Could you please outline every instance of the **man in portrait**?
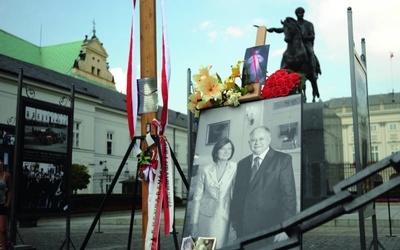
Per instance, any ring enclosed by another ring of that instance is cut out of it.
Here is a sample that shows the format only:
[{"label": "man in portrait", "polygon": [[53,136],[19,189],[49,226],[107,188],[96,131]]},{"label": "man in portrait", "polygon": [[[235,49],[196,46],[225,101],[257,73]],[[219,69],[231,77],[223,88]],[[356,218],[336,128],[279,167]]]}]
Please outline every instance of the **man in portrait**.
[{"label": "man in portrait", "polygon": [[[230,213],[230,219],[238,241],[243,237],[271,227],[280,223],[296,214],[296,193],[294,176],[292,164],[292,157],[288,154],[274,150],[270,147],[271,139],[271,132],[266,126],[260,126],[251,131],[248,143],[252,153],[238,162],[237,169],[237,173],[234,187]],[[260,244],[263,245],[286,239],[287,235],[283,233],[277,235],[272,239],[268,239]],[[261,246],[258,244],[255,250]]]}]

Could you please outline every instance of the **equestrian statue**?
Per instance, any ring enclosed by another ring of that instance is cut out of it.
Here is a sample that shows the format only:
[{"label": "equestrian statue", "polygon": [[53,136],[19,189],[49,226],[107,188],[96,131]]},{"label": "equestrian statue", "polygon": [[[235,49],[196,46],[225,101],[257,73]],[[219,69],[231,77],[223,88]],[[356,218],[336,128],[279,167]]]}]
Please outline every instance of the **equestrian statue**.
[{"label": "equestrian statue", "polygon": [[[283,54],[281,62],[281,69],[285,69],[304,74],[306,78],[310,81],[313,91],[312,90],[313,97],[312,101],[315,102],[315,97],[320,98],[317,82],[318,76],[321,72],[319,61],[314,53],[314,48],[313,50],[315,36],[313,24],[310,22],[304,19],[304,10],[301,6],[295,10],[297,20],[288,16],[284,21],[281,21],[283,28],[270,28],[266,30],[269,32],[284,33],[285,38],[284,39],[287,44],[287,48]],[[305,97],[305,88],[303,93]]]}]

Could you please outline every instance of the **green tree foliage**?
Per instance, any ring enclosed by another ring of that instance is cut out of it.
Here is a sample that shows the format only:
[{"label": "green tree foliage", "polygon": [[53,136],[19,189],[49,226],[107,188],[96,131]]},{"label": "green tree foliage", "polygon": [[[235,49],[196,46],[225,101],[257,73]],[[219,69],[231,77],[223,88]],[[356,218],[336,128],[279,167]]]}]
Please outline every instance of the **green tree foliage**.
[{"label": "green tree foliage", "polygon": [[77,190],[81,190],[87,188],[87,187],[90,182],[91,175],[88,173],[88,169],[85,165],[73,164],[72,163],[71,176],[71,188],[75,193]]}]

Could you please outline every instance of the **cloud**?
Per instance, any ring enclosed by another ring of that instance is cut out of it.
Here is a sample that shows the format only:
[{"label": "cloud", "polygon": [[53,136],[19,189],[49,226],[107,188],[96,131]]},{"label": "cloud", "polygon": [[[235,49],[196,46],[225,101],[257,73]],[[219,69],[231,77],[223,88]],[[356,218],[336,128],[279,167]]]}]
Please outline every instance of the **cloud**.
[{"label": "cloud", "polygon": [[216,41],[214,40],[216,39],[218,35],[218,31],[217,30],[213,30],[209,32],[208,31],[207,35],[209,39],[210,42]]},{"label": "cloud", "polygon": [[202,22],[199,26],[200,30],[204,30],[211,26],[211,21],[206,21]]},{"label": "cloud", "polygon": [[242,29],[238,27],[228,27],[225,32],[228,35],[236,37],[240,37],[243,36],[244,33]]},{"label": "cloud", "polygon": [[[400,47],[397,45],[400,38],[400,33],[396,32],[400,29],[400,24],[397,13],[400,8],[400,1],[396,0],[383,0],[378,2],[374,0],[354,0],[342,1],[332,0],[318,1],[308,0],[308,5],[306,9],[305,18],[313,23],[316,30],[315,50],[323,65],[323,72],[325,72],[322,78],[331,81],[336,80],[336,82],[349,82],[349,46],[348,31],[349,27],[348,23],[351,16],[354,47],[358,54],[362,53],[361,39],[365,38],[367,64],[368,68],[368,78],[369,94],[375,94],[385,92],[389,89],[394,88],[394,83],[399,80],[400,75],[398,70],[391,70],[399,67],[396,58],[390,59],[390,51],[400,55]],[[342,75],[336,75],[339,69]],[[347,12],[349,7],[351,7],[351,13]],[[337,79],[346,75],[341,81]],[[337,67],[336,72],[333,67]]]},{"label": "cloud", "polygon": [[266,20],[262,18],[256,18],[258,19],[254,19],[252,23],[253,25],[264,26],[266,25]]},{"label": "cloud", "polygon": [[272,51],[271,53],[270,51],[270,56],[273,57],[277,57],[281,58],[286,49],[287,48],[280,48],[282,49],[277,49]]},{"label": "cloud", "polygon": [[[377,2],[373,0],[331,1],[333,0],[321,1],[310,1],[310,12],[308,17],[306,9],[306,16],[319,28],[316,35],[316,39],[321,39],[321,43],[324,43],[327,47],[329,55],[336,59],[338,55],[337,51],[348,52],[342,48],[348,48],[348,19],[347,8],[351,6],[352,10],[353,36],[356,49],[361,54],[361,38],[365,38],[367,47],[367,56],[373,57],[382,55],[382,58],[389,58],[389,52],[397,48],[400,35],[397,31],[400,30],[400,23],[397,19],[397,13],[400,8],[400,1],[394,0],[385,0]],[[348,53],[342,53],[342,59],[348,59]]]},{"label": "cloud", "polygon": [[124,72],[122,68],[111,68],[110,71],[111,73],[114,77],[114,79],[117,91],[122,93],[125,94],[126,94],[126,71]]}]

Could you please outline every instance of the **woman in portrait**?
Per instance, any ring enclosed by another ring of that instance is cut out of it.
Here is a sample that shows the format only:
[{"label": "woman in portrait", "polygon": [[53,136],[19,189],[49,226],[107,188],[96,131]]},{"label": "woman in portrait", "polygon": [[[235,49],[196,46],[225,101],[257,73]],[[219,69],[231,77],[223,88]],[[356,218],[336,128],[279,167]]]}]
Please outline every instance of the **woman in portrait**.
[{"label": "woman in portrait", "polygon": [[230,161],[235,151],[232,141],[228,137],[218,141],[214,146],[212,152],[212,156],[213,162],[202,167],[200,166],[193,197],[192,224],[193,222],[192,236],[197,237],[216,237],[216,249],[227,246],[229,233],[229,212],[232,193],[233,182],[235,178],[237,163]]}]

